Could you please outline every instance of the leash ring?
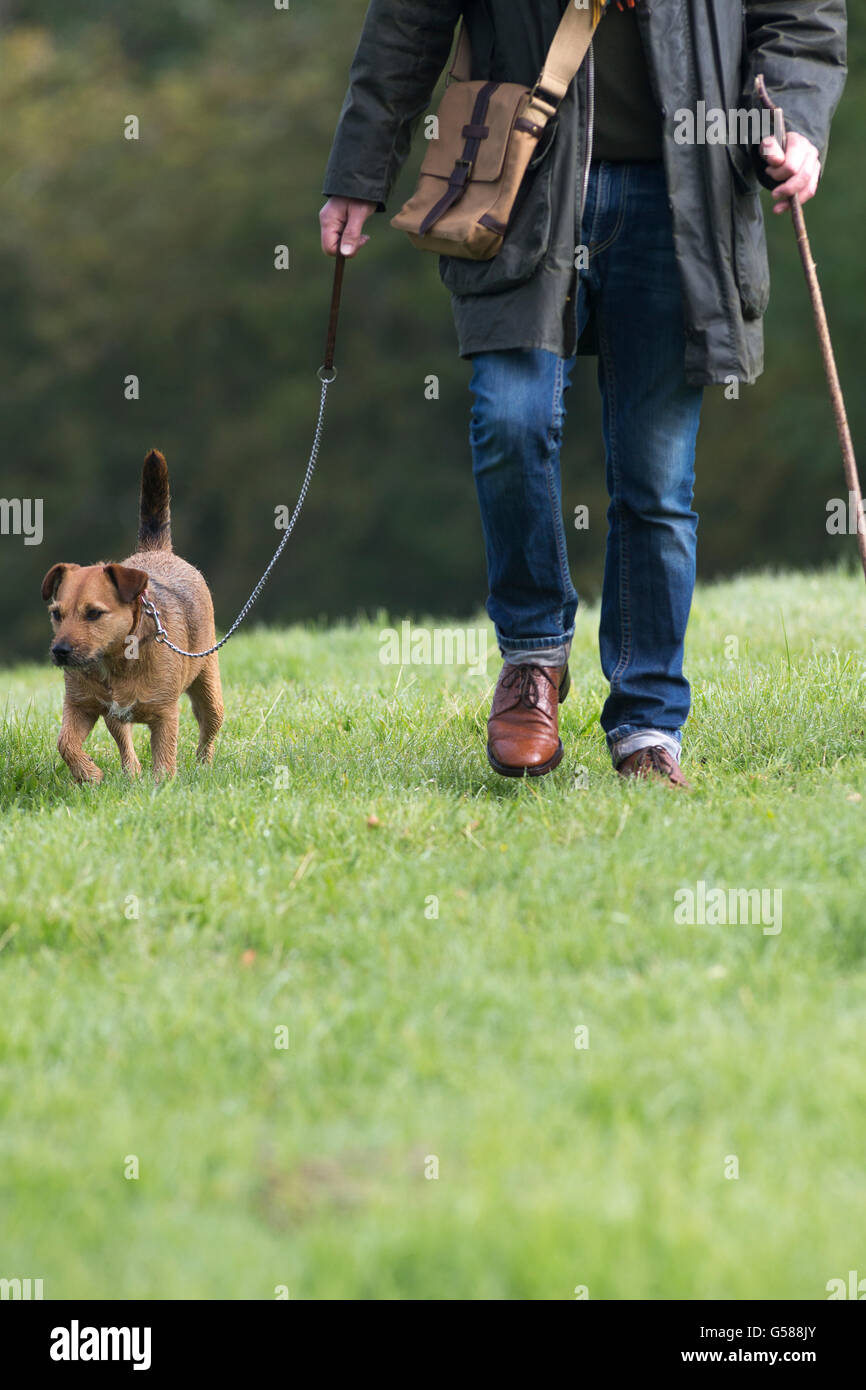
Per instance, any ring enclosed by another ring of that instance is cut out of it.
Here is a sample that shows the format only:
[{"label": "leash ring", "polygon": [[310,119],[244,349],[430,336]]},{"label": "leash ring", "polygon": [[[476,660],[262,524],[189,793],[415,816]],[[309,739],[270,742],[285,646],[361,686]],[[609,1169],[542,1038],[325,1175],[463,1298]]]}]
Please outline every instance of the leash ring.
[{"label": "leash ring", "polygon": [[[336,367],[332,365],[329,369],[323,365],[317,371],[318,379],[325,385],[330,385],[336,380],[338,373]],[[323,374],[329,371],[332,373],[328,376]]]}]

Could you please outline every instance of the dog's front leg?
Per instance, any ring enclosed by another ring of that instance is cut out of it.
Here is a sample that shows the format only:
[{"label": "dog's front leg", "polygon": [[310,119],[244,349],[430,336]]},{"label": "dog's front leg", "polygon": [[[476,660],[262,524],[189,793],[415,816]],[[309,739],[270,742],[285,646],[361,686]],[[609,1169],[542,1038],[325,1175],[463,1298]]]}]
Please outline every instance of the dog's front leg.
[{"label": "dog's front leg", "polygon": [[83,745],[97,721],[98,714],[73,704],[64,703],[61,729],[58,741],[58,750],[69,768],[75,782],[98,784],[103,780],[103,773],[94,761],[84,752]]},{"label": "dog's front leg", "polygon": [[176,771],[179,713],[177,705],[171,709],[153,717],[150,723],[151,731],[151,745],[153,777],[158,781],[165,777],[173,777]]},{"label": "dog's front leg", "polygon": [[105,715],[105,722],[111,735],[117,744],[120,756],[122,770],[131,777],[137,777],[141,772],[141,766],[134,749],[131,724],[121,721],[109,715]]}]

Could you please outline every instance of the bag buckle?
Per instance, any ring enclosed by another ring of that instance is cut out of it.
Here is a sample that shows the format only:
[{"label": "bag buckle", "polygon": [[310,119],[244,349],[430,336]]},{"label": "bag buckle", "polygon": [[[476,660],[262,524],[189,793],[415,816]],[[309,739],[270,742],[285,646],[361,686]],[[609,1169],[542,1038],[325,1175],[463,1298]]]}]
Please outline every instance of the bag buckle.
[{"label": "bag buckle", "polygon": [[541,77],[539,77],[529,92],[530,104],[534,102],[549,108],[551,112],[555,112],[558,107],[560,98],[546,91],[541,85]]},{"label": "bag buckle", "polygon": [[465,185],[469,180],[471,176],[471,172],[474,166],[474,161],[464,158],[455,159],[455,165],[450,182],[461,187]]}]

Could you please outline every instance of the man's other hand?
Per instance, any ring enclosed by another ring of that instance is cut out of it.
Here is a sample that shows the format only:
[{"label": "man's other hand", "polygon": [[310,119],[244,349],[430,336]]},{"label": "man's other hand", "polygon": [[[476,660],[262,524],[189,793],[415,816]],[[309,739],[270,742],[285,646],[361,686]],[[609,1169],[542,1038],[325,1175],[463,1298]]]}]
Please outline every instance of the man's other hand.
[{"label": "man's other hand", "polygon": [[330,197],[319,213],[322,249],[326,255],[335,256],[339,249],[345,257],[354,257],[360,248],[369,241],[369,236],[362,234],[363,226],[368,217],[376,211],[376,204],[363,200],[341,197]]},{"label": "man's other hand", "polygon": [[790,209],[792,196],[797,195],[801,203],[809,201],[816,193],[821,171],[819,152],[809,140],[795,132],[789,132],[784,152],[775,136],[761,141],[761,154],[766,163],[768,175],[780,185],[773,191],[774,213],[781,213]]}]

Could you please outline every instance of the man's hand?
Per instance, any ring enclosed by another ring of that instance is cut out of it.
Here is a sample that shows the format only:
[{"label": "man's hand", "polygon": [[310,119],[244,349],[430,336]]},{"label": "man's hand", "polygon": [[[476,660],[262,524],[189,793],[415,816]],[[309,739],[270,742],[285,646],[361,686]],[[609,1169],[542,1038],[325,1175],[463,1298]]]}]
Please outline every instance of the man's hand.
[{"label": "man's hand", "polygon": [[774,212],[778,214],[790,209],[792,196],[797,195],[801,203],[809,201],[816,193],[821,170],[818,150],[803,136],[795,132],[788,132],[786,149],[783,151],[776,137],[769,137],[761,142],[761,154],[767,165],[767,173],[780,184],[773,192]]},{"label": "man's hand", "polygon": [[360,248],[369,241],[369,236],[362,234],[363,225],[369,216],[376,211],[376,203],[344,197],[330,197],[319,213],[322,249],[326,255],[335,256],[339,249],[345,257],[354,257]]}]

